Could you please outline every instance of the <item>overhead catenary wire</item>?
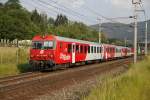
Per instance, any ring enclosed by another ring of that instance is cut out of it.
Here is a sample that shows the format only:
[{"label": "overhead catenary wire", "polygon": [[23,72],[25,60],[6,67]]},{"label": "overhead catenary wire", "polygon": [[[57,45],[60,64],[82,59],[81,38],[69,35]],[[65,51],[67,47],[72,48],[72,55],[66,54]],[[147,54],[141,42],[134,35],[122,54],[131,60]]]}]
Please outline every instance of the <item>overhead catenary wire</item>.
[{"label": "overhead catenary wire", "polygon": [[[42,9],[40,7],[44,7],[38,4],[38,6],[35,5],[33,3],[35,3],[32,0],[31,1],[30,3],[26,1],[23,0],[20,1],[29,5],[36,8],[35,9],[37,9],[40,10],[41,12],[45,12],[45,10],[44,9]],[[51,15],[56,16],[57,15],[57,11],[53,9],[50,10],[47,10],[48,13],[51,13]],[[52,11],[52,12],[49,11]],[[32,3],[33,2],[33,3]],[[53,12],[53,13],[52,12]]]},{"label": "overhead catenary wire", "polygon": [[62,7],[66,10],[68,11],[72,11],[69,13],[73,13],[82,17],[87,18],[88,17],[89,18],[96,19],[96,17],[91,16],[83,14],[80,13],[73,10],[72,9],[65,6],[61,4],[56,1],[52,0],[50,0],[48,1],[46,2],[50,3],[48,2],[51,1],[50,2]]},{"label": "overhead catenary wire", "polygon": [[[35,5],[31,3],[29,3],[25,1],[22,0],[23,3],[27,3],[28,5],[33,6],[41,11],[45,12],[45,10],[46,8],[46,12],[47,12],[53,15],[55,16],[52,16],[55,17],[59,14],[62,14],[57,10],[47,6],[45,6],[45,4],[38,2],[35,4],[39,6],[35,6]],[[76,20],[76,18],[68,16],[66,16],[70,19]],[[34,0],[30,0],[33,2],[34,3]],[[54,15],[54,12],[56,14]],[[51,11],[53,12],[50,12]],[[75,15],[75,17],[76,17],[76,16]]]},{"label": "overhead catenary wire", "polygon": [[[68,15],[73,16],[74,16],[80,19],[85,20],[85,18],[87,18],[88,18],[88,21],[96,23],[94,22],[96,22],[96,18],[95,21],[92,17],[92,19],[89,19],[87,16],[85,17],[85,16],[80,14],[79,16],[78,14],[71,12],[73,13],[70,13],[66,10],[60,7],[58,7],[47,2],[41,0],[37,0],[40,2],[48,6],[50,6],[57,10],[62,11]],[[86,21],[87,21],[87,20],[86,20]]]},{"label": "overhead catenary wire", "polygon": [[[84,5],[84,7],[85,9],[90,11],[92,13],[98,16],[99,17],[104,18],[104,19],[114,23],[119,23],[124,24],[126,23],[122,23],[118,21],[114,20],[113,21],[114,17],[113,19],[111,18],[106,17],[103,15],[97,12],[89,7]],[[116,19],[117,19],[117,18],[116,17]]]}]

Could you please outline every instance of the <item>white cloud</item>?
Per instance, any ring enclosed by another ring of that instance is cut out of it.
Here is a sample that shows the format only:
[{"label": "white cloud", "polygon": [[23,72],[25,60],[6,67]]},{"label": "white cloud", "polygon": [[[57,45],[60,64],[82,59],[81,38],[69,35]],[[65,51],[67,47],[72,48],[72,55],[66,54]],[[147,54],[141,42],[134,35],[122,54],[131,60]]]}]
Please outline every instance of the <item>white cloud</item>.
[{"label": "white cloud", "polygon": [[150,0],[144,0],[142,1],[145,7],[149,7],[150,9]]},{"label": "white cloud", "polygon": [[114,6],[119,8],[130,9],[131,7],[132,1],[130,0],[109,0],[112,4]]},{"label": "white cloud", "polygon": [[83,0],[57,0],[57,2],[66,6],[76,8],[80,8],[83,4],[84,6],[85,1]]}]

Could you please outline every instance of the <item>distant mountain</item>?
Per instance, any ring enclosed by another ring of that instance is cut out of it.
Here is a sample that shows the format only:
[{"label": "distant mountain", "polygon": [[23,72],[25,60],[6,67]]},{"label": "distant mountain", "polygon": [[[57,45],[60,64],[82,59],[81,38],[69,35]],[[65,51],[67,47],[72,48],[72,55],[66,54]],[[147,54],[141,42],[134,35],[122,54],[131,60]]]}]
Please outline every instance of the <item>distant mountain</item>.
[{"label": "distant mountain", "polygon": [[[126,39],[130,41],[133,41],[134,37],[134,30],[133,23],[129,24],[112,23],[103,23],[102,26],[102,32],[104,32],[107,38],[115,39],[119,39],[122,40]],[[145,32],[145,22],[139,22],[138,25],[138,41],[142,41],[144,40]],[[95,25],[91,25],[90,27],[98,31],[99,27],[99,25],[97,24]],[[148,22],[148,34],[149,32],[148,36],[149,41],[150,39],[150,19]]]}]

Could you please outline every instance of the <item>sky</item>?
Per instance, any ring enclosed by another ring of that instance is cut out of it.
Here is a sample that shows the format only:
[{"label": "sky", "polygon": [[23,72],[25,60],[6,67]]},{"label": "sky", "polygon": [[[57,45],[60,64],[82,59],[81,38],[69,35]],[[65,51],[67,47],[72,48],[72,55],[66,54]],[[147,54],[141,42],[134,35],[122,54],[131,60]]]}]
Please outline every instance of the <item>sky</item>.
[{"label": "sky", "polygon": [[[60,13],[64,14],[71,20],[75,21],[79,21],[83,22],[88,25],[91,25],[99,23],[99,21],[104,22],[109,22],[103,17],[110,18],[114,18],[113,21],[124,23],[129,23],[133,22],[133,19],[129,19],[125,17],[133,16],[133,9],[132,0],[20,0],[20,1],[24,8],[28,9],[30,11],[36,9],[41,13],[45,13],[50,17],[56,18],[57,14],[61,14]],[[147,15],[148,19],[150,19],[150,0],[142,0],[142,3]],[[144,20],[144,16],[142,12],[139,12],[138,15],[138,21],[140,21]],[[7,1],[5,0],[0,0],[2,2]],[[119,17],[124,17],[122,18],[117,18]],[[139,8],[140,10],[140,7]],[[100,19],[102,20],[99,20]]]}]

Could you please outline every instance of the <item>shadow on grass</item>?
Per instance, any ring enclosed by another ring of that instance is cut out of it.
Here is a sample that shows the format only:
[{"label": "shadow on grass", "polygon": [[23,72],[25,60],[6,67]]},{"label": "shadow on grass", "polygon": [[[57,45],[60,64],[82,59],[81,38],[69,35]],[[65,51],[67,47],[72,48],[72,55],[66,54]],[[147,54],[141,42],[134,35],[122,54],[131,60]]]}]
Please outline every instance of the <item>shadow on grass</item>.
[{"label": "shadow on grass", "polygon": [[30,72],[31,70],[31,66],[27,63],[23,63],[25,64],[18,64],[17,69],[18,67],[18,69],[21,73]]}]

